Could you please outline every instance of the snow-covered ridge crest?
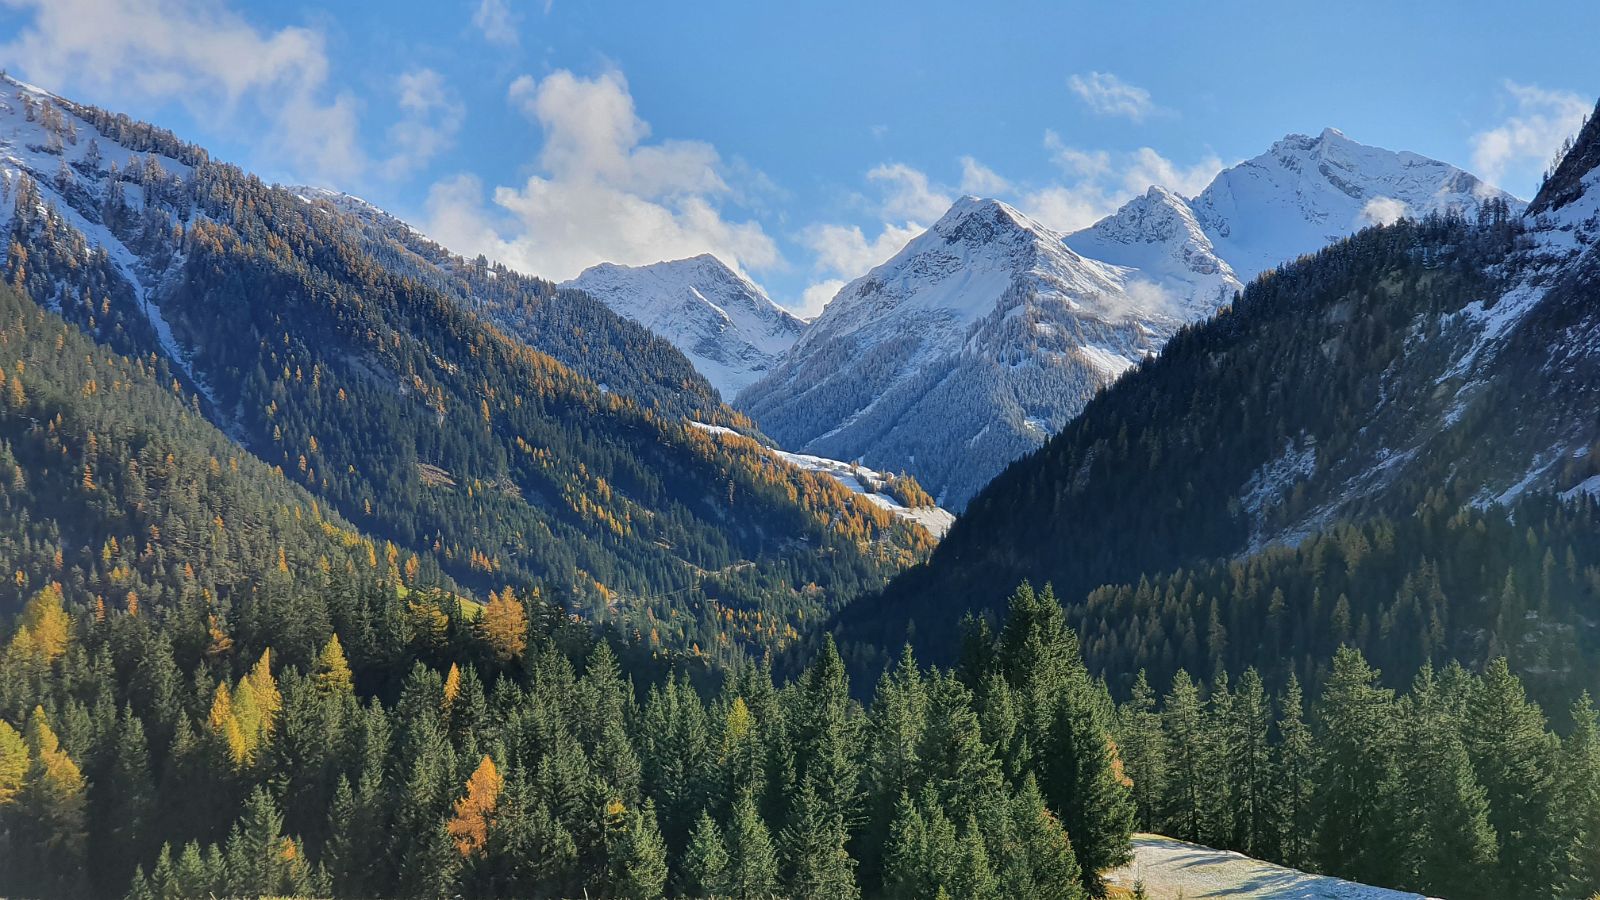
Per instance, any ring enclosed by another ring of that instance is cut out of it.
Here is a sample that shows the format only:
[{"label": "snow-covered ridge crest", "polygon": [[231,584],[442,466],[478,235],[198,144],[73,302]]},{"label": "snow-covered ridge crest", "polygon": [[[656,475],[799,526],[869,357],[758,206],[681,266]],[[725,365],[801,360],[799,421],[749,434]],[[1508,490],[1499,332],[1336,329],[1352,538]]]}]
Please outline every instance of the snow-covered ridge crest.
[{"label": "snow-covered ridge crest", "polygon": [[764,375],[805,330],[805,323],[774,303],[759,287],[708,253],[691,258],[635,267],[605,263],[590,268],[561,286],[584,291],[625,317],[631,318],[673,343],[727,399]]},{"label": "snow-covered ridge crest", "polygon": [[1010,460],[1038,446],[1082,408],[1096,391],[1159,350],[1179,326],[1216,314],[1255,276],[1371,225],[1438,212],[1473,213],[1482,201],[1498,198],[1514,216],[1525,204],[1454,166],[1413,153],[1371,148],[1328,128],[1316,136],[1288,135],[1262,155],[1225,170],[1192,200],[1157,185],[1093,226],[1069,235],[1059,235],[1003,202],[967,196],[886,262],[845,286],[772,372],[740,395],[737,402],[782,444],[810,453],[911,472],[943,502],[958,507]]}]

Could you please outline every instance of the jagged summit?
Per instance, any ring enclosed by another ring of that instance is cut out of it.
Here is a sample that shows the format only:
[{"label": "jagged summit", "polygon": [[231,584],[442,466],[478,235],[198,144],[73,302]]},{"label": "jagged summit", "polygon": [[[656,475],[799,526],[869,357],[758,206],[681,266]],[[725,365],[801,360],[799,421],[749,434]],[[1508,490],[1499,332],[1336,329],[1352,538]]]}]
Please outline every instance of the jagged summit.
[{"label": "jagged summit", "polygon": [[605,263],[593,266],[562,286],[587,292],[620,314],[636,321],[673,343],[727,399],[765,374],[805,330],[805,323],[773,302],[762,289],[708,253],[685,259],[634,267]]}]

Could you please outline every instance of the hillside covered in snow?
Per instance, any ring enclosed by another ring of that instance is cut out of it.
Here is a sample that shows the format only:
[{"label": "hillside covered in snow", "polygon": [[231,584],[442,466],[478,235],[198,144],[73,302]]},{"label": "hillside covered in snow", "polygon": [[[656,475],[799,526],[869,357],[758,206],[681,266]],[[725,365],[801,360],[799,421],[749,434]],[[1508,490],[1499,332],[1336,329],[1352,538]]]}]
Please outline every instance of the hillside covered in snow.
[{"label": "hillside covered in snow", "polygon": [[726,400],[731,400],[739,391],[766,374],[805,329],[805,323],[777,305],[757,285],[733,271],[709,253],[691,258],[632,267],[606,263],[592,267],[561,286],[587,292],[618,313],[662,336],[685,354]]}]

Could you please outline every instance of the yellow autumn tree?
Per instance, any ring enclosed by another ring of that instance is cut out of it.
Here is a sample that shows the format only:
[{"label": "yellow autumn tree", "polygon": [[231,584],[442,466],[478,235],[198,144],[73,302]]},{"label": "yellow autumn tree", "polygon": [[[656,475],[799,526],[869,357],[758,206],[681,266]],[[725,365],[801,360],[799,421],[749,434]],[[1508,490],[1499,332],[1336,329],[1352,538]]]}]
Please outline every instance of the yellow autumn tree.
[{"label": "yellow autumn tree", "polygon": [[455,802],[453,817],[447,827],[456,848],[463,858],[481,852],[486,843],[488,830],[493,821],[503,780],[490,757],[486,754],[467,782],[465,796]]},{"label": "yellow autumn tree", "polygon": [[19,632],[26,629],[32,641],[34,651],[47,662],[52,662],[65,652],[69,640],[71,619],[64,609],[64,598],[59,584],[51,583],[36,593],[24,607]]},{"label": "yellow autumn tree", "polygon": [[30,756],[28,747],[22,736],[8,723],[0,720],[0,808],[13,801],[20,791],[29,768]]},{"label": "yellow autumn tree", "polygon": [[208,717],[208,725],[212,733],[226,748],[229,756],[235,765],[241,765],[247,760],[248,748],[243,730],[233,708],[232,693],[225,682],[217,685]]},{"label": "yellow autumn tree", "polygon": [[36,706],[27,724],[25,742],[31,758],[24,784],[23,799],[36,826],[44,831],[49,842],[62,851],[75,856],[81,854],[86,840],[86,781],[77,765],[60,746],[59,741],[49,724],[43,709]]},{"label": "yellow autumn tree", "polygon": [[337,634],[333,634],[319,654],[313,669],[313,677],[319,691],[328,697],[353,693],[353,676]]},{"label": "yellow autumn tree", "polygon": [[252,757],[274,732],[282,705],[282,698],[270,669],[270,648],[264,651],[249,673],[239,683],[234,694],[234,714],[239,724],[244,739],[247,756]]},{"label": "yellow autumn tree", "polygon": [[445,679],[443,687],[442,708],[443,712],[448,715],[455,700],[459,696],[461,685],[461,674],[458,664],[452,663]]},{"label": "yellow autumn tree", "polygon": [[508,662],[520,658],[526,649],[527,643],[528,620],[523,605],[513,597],[509,588],[502,594],[493,593],[478,622],[483,638],[499,661]]}]

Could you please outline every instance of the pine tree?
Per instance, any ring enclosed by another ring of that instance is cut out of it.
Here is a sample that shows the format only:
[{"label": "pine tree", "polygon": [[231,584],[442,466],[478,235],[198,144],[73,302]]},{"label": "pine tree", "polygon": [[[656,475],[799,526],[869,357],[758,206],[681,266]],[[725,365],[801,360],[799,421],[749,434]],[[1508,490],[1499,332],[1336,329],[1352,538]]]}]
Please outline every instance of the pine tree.
[{"label": "pine tree", "polygon": [[1570,875],[1566,895],[1576,897],[1589,897],[1600,893],[1600,716],[1586,691],[1572,707],[1573,729],[1562,746],[1562,785],[1564,830],[1570,837],[1566,865]]},{"label": "pine tree", "polygon": [[1277,726],[1278,740],[1274,749],[1273,784],[1276,805],[1275,818],[1280,823],[1279,856],[1287,866],[1304,869],[1311,865],[1311,852],[1315,823],[1315,809],[1313,801],[1313,779],[1318,766],[1311,732],[1303,718],[1301,688],[1297,677],[1291,673],[1280,700]]},{"label": "pine tree", "polygon": [[1136,811],[1136,821],[1146,829],[1158,828],[1168,774],[1168,751],[1160,717],[1156,711],[1156,697],[1142,668],[1136,676],[1130,701],[1120,708],[1116,730],[1118,745],[1125,772],[1132,781],[1131,795]]},{"label": "pine tree", "polygon": [[774,895],[778,889],[778,870],[772,839],[766,825],[762,820],[751,797],[747,794],[739,797],[735,802],[727,835],[728,868],[726,885],[729,896],[735,900],[757,900]]},{"label": "pine tree", "polygon": [[1546,730],[1543,714],[1526,699],[1524,689],[1503,658],[1492,660],[1470,700],[1465,723],[1466,747],[1488,799],[1488,818],[1500,840],[1499,879],[1500,888],[1546,895],[1558,890],[1560,866],[1570,835],[1557,833],[1554,820],[1557,753],[1556,739]]},{"label": "pine tree", "polygon": [[628,822],[612,858],[613,866],[613,882],[616,896],[630,900],[653,900],[663,896],[668,874],[666,846],[658,829],[653,803],[646,801],[642,807],[629,813]]},{"label": "pine tree", "polygon": [[711,897],[730,893],[731,889],[728,882],[729,858],[718,827],[709,814],[703,812],[691,835],[683,859],[680,893],[690,897]]},{"label": "pine tree", "polygon": [[1398,750],[1392,691],[1377,687],[1378,675],[1356,649],[1343,647],[1337,652],[1318,707],[1322,750],[1315,799],[1321,821],[1315,837],[1314,858],[1322,870],[1348,879],[1375,884],[1395,883],[1397,861],[1394,856],[1396,812],[1393,801],[1399,789],[1396,761]]}]

